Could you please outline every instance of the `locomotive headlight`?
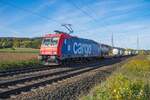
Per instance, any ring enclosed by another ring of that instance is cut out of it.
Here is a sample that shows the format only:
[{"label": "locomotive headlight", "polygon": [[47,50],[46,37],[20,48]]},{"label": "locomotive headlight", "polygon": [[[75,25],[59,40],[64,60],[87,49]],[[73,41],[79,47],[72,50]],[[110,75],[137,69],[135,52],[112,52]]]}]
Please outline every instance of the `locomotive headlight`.
[{"label": "locomotive headlight", "polygon": [[53,52],[54,55],[58,54],[56,53],[58,52]]},{"label": "locomotive headlight", "polygon": [[38,58],[40,61],[42,58],[42,56],[39,55]]},{"label": "locomotive headlight", "polygon": [[56,59],[56,56],[50,56],[50,59]]}]

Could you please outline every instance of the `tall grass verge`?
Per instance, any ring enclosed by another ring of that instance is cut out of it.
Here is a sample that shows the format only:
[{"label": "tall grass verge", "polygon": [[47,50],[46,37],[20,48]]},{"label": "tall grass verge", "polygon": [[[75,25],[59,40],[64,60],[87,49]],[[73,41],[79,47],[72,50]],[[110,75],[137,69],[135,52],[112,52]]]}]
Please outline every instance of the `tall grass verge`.
[{"label": "tall grass verge", "polygon": [[99,85],[93,88],[90,93],[86,96],[84,96],[80,99],[83,100],[150,100],[150,61],[149,57],[135,57],[135,58],[129,61],[125,64],[119,69],[110,76],[106,81]]}]

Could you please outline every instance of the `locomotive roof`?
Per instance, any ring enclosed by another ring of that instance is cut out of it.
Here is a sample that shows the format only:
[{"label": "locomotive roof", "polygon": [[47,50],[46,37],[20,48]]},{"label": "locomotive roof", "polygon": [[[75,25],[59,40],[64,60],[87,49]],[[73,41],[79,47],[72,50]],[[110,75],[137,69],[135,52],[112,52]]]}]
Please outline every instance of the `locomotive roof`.
[{"label": "locomotive roof", "polygon": [[72,38],[70,37],[77,38],[85,40],[90,40],[92,42],[99,44],[99,43],[95,41],[90,39],[80,38],[76,36],[73,36],[67,33],[59,31],[58,34],[56,30],[54,34],[47,34],[43,37],[46,38],[55,37],[59,37],[70,38]]},{"label": "locomotive roof", "polygon": [[43,37],[45,38],[54,37],[71,37],[69,34],[65,33],[62,32],[62,33],[49,34],[47,34]]}]

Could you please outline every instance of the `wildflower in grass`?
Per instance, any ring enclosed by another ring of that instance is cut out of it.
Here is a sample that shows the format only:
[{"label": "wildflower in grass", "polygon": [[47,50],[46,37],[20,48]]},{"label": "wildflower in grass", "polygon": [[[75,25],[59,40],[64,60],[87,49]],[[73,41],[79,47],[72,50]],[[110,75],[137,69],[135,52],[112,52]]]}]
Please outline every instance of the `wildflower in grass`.
[{"label": "wildflower in grass", "polygon": [[150,100],[150,65],[150,60],[145,59],[143,58],[141,59],[137,58],[139,59],[134,59],[125,64],[121,69],[120,68],[118,73],[118,71],[107,79],[104,85],[100,86],[98,90],[97,91],[98,94],[95,95],[98,96],[98,99],[96,96],[96,99],[91,99],[94,100]]},{"label": "wildflower in grass", "polygon": [[114,89],[114,93],[116,93],[116,89]]}]

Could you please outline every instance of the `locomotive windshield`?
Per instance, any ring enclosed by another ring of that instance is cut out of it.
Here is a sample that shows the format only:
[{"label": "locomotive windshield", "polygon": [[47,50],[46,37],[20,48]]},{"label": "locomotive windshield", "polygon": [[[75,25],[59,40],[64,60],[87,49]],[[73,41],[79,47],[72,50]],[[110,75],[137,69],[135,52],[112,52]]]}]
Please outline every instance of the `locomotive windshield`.
[{"label": "locomotive windshield", "polygon": [[42,45],[49,46],[57,46],[59,38],[60,37],[53,37],[49,38],[45,38],[42,43]]}]

